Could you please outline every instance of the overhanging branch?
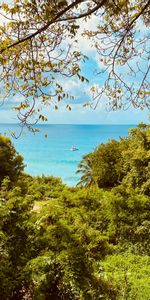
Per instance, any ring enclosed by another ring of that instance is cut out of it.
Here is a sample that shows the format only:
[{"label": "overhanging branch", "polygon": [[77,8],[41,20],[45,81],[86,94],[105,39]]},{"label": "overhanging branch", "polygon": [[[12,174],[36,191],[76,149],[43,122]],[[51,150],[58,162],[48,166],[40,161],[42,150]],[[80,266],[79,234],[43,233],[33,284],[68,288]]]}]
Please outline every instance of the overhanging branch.
[{"label": "overhanging branch", "polygon": [[76,1],[72,3],[58,13],[57,14],[56,16],[45,25],[33,33],[7,46],[7,47],[0,50],[0,53],[2,53],[9,49],[22,43],[33,38],[34,37],[47,29],[48,27],[56,22],[57,22],[60,17],[71,9],[73,8],[77,5],[83,2],[83,0],[76,0]]},{"label": "overhanging branch", "polygon": [[96,11],[104,5],[108,0],[103,0],[92,9],[87,11],[86,13],[81,14],[78,16],[70,17],[61,19],[61,15],[62,16],[71,9],[80,4],[84,2],[83,0],[76,0],[76,1],[72,3],[65,8],[59,12],[58,11],[57,15],[53,18],[45,25],[33,33],[21,39],[16,42],[15,42],[0,50],[0,52],[1,54],[7,50],[12,48],[24,42],[33,38],[42,32],[44,32],[48,27],[57,22],[64,21],[74,20],[83,18],[90,15]]}]

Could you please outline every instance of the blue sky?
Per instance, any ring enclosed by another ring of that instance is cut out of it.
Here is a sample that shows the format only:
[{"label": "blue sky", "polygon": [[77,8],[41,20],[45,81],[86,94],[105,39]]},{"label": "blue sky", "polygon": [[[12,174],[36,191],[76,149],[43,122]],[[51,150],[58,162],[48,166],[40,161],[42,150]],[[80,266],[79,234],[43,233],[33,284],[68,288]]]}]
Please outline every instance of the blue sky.
[{"label": "blue sky", "polygon": [[[90,88],[93,85],[101,86],[105,78],[102,76],[95,75],[95,69],[100,69],[102,67],[99,61],[98,56],[96,52],[92,47],[91,43],[84,37],[84,39],[81,35],[82,28],[89,29],[93,29],[97,23],[96,17],[94,17],[83,24],[83,22],[80,23],[80,29],[77,37],[78,41],[78,49],[88,56],[89,58],[86,63],[82,65],[83,73],[87,76],[90,81],[90,84],[83,84],[76,79],[78,78],[62,78],[60,79],[63,86],[69,93],[75,95],[75,99],[70,103],[73,110],[69,111],[65,109],[66,105],[68,102],[64,100],[59,106],[59,108],[57,111],[51,106],[44,107],[42,111],[44,115],[46,115],[48,119],[48,123],[53,124],[136,124],[142,122],[149,122],[148,118],[149,114],[149,110],[141,110],[132,108],[132,107],[125,111],[121,110],[117,111],[110,111],[106,108],[107,98],[104,96],[99,104],[95,110],[92,108],[83,106],[83,103],[91,101]],[[0,123],[17,123],[18,121],[16,116],[16,112],[10,109],[14,102],[10,99],[0,106]],[[21,101],[20,97],[16,95],[14,100],[15,104],[20,101]],[[145,29],[143,26],[143,34]]]},{"label": "blue sky", "polygon": [[[66,99],[59,104],[57,111],[51,106],[43,107],[42,112],[48,119],[48,123],[53,124],[137,124],[141,122],[149,123],[148,122],[149,111],[145,109],[145,110],[136,109],[132,107],[126,110],[109,111],[106,106],[107,102],[106,97],[102,98],[96,109],[94,109],[88,106],[86,107],[83,106],[84,103],[90,101],[90,87],[94,84],[100,84],[104,80],[100,76],[96,76],[94,72],[95,68],[98,67],[95,61],[91,56],[87,61],[83,68],[84,72],[90,81],[89,84],[79,82],[76,78],[67,78],[63,79],[63,85],[65,89],[75,95],[75,100],[69,101],[69,103],[72,109],[73,110],[69,111],[65,108],[68,103]],[[0,106],[0,123],[17,123],[18,121],[16,116],[16,112],[11,109],[14,100],[16,104],[22,100],[18,94],[15,98],[12,102],[11,99],[6,101],[4,105]]]},{"label": "blue sky", "polygon": [[[94,71],[93,71],[96,65],[91,58],[89,59],[84,67],[87,74],[88,72],[88,77],[91,82],[90,84],[82,84],[75,78],[65,79],[63,82],[63,86],[70,92],[75,95],[75,99],[69,102],[72,108],[70,112],[66,109],[67,101],[62,101],[59,105],[57,110],[50,106],[43,107],[42,112],[48,119],[48,123],[53,124],[137,124],[141,122],[149,123],[148,116],[150,111],[146,110],[142,110],[131,107],[127,110],[109,111],[106,106],[107,102],[107,98],[102,98],[99,104],[96,109],[94,109],[88,106],[84,108],[83,103],[90,101],[90,86],[95,83],[98,84],[101,80],[100,78],[95,76]],[[17,123],[18,121],[16,116],[16,112],[12,110],[13,101],[6,100],[4,105],[0,106],[0,123]],[[15,99],[15,104],[22,100],[18,95]]]},{"label": "blue sky", "polygon": [[[109,111],[99,105],[95,110],[89,107],[83,107],[81,103],[72,105],[72,111],[67,111],[64,105],[60,105],[59,109],[56,112],[52,107],[48,107],[42,111],[48,118],[48,123],[53,124],[137,124],[141,122],[149,123],[148,116],[149,114],[147,110],[144,111],[131,108],[125,111],[120,110],[118,111]],[[0,107],[0,123],[16,123],[18,122],[15,111],[11,110],[10,105],[4,105]]]}]

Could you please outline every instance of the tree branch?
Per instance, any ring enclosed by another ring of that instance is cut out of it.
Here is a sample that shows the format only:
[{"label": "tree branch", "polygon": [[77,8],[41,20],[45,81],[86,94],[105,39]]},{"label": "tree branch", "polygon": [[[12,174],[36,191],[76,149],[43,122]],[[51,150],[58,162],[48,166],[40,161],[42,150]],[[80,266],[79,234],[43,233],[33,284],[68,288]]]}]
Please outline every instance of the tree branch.
[{"label": "tree branch", "polygon": [[18,41],[11,44],[5,48],[1,49],[0,52],[1,53],[2,53],[11,48],[15,46],[19,45],[19,44],[31,39],[32,38],[44,31],[51,25],[56,22],[58,18],[60,18],[63,14],[67,12],[71,9],[75,7],[77,5],[83,2],[83,0],[76,0],[76,1],[72,3],[65,8],[61,11],[50,21],[45,25],[33,33],[19,40]]},{"label": "tree branch", "polygon": [[131,22],[130,21],[129,28],[133,27],[132,26],[143,13],[148,7],[150,4],[150,0],[145,4],[145,6],[143,8]]},{"label": "tree branch", "polygon": [[24,42],[33,38],[37,35],[46,30],[48,27],[56,22],[65,21],[74,20],[78,19],[83,18],[93,13],[104,5],[108,0],[103,0],[92,9],[78,16],[70,17],[62,19],[58,19],[71,9],[75,7],[77,5],[84,2],[83,0],[76,0],[76,1],[72,3],[65,8],[61,11],[45,25],[33,33],[19,40],[18,41],[11,44],[5,48],[1,49],[0,52],[1,54],[7,50],[16,46]]},{"label": "tree branch", "polygon": [[94,7],[94,8],[90,10],[85,13],[81,14],[81,15],[68,18],[60,19],[59,22],[62,21],[76,20],[79,19],[86,17],[90,15],[96,11],[104,5],[108,0],[103,0],[98,4]]}]

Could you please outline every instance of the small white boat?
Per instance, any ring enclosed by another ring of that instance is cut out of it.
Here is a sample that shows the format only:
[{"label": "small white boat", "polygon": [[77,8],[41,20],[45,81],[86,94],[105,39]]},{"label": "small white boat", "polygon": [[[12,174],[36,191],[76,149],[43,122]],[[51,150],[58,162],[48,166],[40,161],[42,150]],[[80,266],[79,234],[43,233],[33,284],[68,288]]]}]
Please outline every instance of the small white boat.
[{"label": "small white boat", "polygon": [[76,151],[79,150],[77,147],[73,146],[69,149],[72,151]]}]

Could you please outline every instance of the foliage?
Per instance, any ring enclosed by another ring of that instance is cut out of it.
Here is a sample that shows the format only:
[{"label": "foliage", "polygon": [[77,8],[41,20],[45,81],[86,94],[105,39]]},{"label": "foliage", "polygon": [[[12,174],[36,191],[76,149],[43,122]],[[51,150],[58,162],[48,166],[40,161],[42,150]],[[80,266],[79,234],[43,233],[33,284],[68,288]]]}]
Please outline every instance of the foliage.
[{"label": "foliage", "polygon": [[109,256],[101,265],[104,273],[104,277],[109,278],[119,292],[118,296],[118,300],[122,300],[126,299],[133,300],[131,299],[140,300],[148,300],[150,292],[150,256],[144,256],[134,255],[130,253],[124,253],[122,256],[121,254],[117,255]]},{"label": "foliage", "polygon": [[21,196],[21,190],[18,186],[12,190],[8,191],[2,191],[3,198],[2,199],[0,208],[1,220],[0,224],[1,242],[1,262],[0,273],[1,288],[0,295],[1,299],[22,299],[24,292],[27,288],[30,280],[29,276],[25,276],[23,269],[25,265],[31,256],[32,250],[31,234],[33,225],[29,222],[29,216],[31,213],[32,204],[32,200],[30,196],[24,197]]},{"label": "foliage", "polygon": [[[149,197],[136,194],[125,197],[110,191],[106,192],[99,189],[84,190],[79,188],[68,188],[59,183],[54,187],[52,178],[39,178],[29,178],[26,191],[18,186],[8,191],[3,189],[1,192],[3,196],[3,201],[1,201],[1,260],[2,262],[0,271],[2,275],[1,278],[1,299],[22,299],[26,297],[33,299],[115,299],[119,299],[120,291],[118,287],[118,277],[114,281],[108,276],[102,276],[105,274],[101,270],[100,265],[107,267],[107,256],[112,258],[112,269],[113,267],[113,254],[122,256],[124,251],[130,249],[136,258],[149,253],[149,231],[148,227],[149,219],[148,209],[149,205]],[[37,182],[40,190],[43,186],[43,181],[45,181],[42,197],[37,195]],[[130,284],[134,292],[134,274]],[[143,282],[144,289],[148,294],[148,286]],[[117,276],[122,276],[121,269]],[[149,272],[147,268],[145,272]]]},{"label": "foliage", "polygon": [[80,173],[84,174],[82,175],[80,180],[78,184],[76,185],[80,186],[84,186],[87,187],[87,186],[89,187],[96,184],[96,182],[93,170],[93,162],[92,155],[88,154],[82,157],[84,158],[80,161],[80,162],[78,166],[78,169],[76,173]]},{"label": "foliage", "polygon": [[23,160],[22,156],[17,153],[9,138],[5,137],[0,135],[0,186],[2,182],[2,181],[5,177],[9,177],[12,182],[16,181],[20,174],[23,170],[24,166],[23,164]]},{"label": "foliage", "polygon": [[107,236],[109,237],[109,241],[118,247],[119,251],[123,251],[127,248],[132,250],[135,254],[141,254],[149,255],[149,245],[150,241],[149,237],[150,229],[150,221],[149,212],[150,198],[144,195],[140,195],[136,192],[134,190],[130,190],[130,192],[127,196],[111,192],[105,195],[106,199],[103,203],[104,214],[105,224],[105,232],[107,232]]},{"label": "foliage", "polygon": [[[149,50],[148,51],[149,37],[146,27],[149,27],[150,1],[124,1],[118,0],[114,1],[102,0],[101,1],[89,0],[84,1],[78,0],[58,0],[48,1],[14,0],[9,4],[5,0],[1,5],[0,13],[3,19],[3,23],[0,27],[0,33],[1,41],[0,52],[1,74],[0,79],[4,86],[0,93],[4,101],[7,98],[12,97],[19,93],[21,97],[20,104],[15,106],[22,126],[27,125],[29,129],[33,129],[29,121],[35,117],[35,123],[39,120],[46,121],[46,117],[42,114],[40,106],[36,104],[38,98],[42,106],[52,104],[57,110],[59,101],[64,99],[73,98],[63,86],[62,79],[74,77],[82,82],[88,82],[81,70],[82,65],[81,62],[86,61],[85,53],[78,48],[78,35],[85,36],[97,52],[99,61],[101,65],[100,74],[105,73],[104,79],[104,84],[99,86],[98,90],[94,85],[91,89],[95,100],[97,103],[104,94],[107,98],[111,108],[115,109],[127,107],[131,104],[135,107],[145,108],[149,107],[149,83],[148,78],[150,68],[148,64]],[[92,30],[91,25],[88,30],[85,30],[88,20],[92,20],[96,27]],[[66,107],[70,110],[69,102]],[[78,22],[81,18],[82,22]],[[135,85],[135,77],[137,81]],[[145,64],[143,68],[143,61]]]},{"label": "foliage", "polygon": [[[100,187],[106,188],[113,187],[118,184],[121,180],[123,175],[122,174],[121,161],[120,163],[121,152],[119,146],[119,142],[115,141],[116,140],[112,140],[105,144],[102,144],[98,147],[96,148],[94,152],[88,155],[84,156],[78,168],[79,168],[77,172],[79,173],[80,172],[84,174],[81,178],[81,182],[80,180],[79,185],[83,185],[88,186],[93,184],[97,184]],[[89,165],[90,172],[86,170],[85,165]],[[88,179],[87,177],[88,174]]]},{"label": "foliage", "polygon": [[150,125],[141,124],[136,128],[130,130],[128,137],[122,138],[118,141],[112,140],[108,142],[97,147],[93,152],[89,154],[84,156],[78,168],[78,172],[83,173],[80,180],[79,185],[83,186],[96,185],[101,188],[112,188],[118,186],[120,192],[127,189],[127,185],[129,189],[133,189],[137,188],[141,192],[150,195],[150,180],[149,182],[150,174],[149,162],[150,160]]},{"label": "foliage", "polygon": [[122,151],[122,155],[124,159],[124,163],[123,168],[125,172],[126,175],[123,181],[125,183],[129,185],[130,187],[135,188],[139,188],[140,190],[148,195],[150,195],[150,163],[149,165],[150,159],[150,125],[140,124],[137,128],[130,130],[129,135],[127,139],[128,144],[127,142],[128,147]]},{"label": "foliage", "polygon": [[[117,142],[113,140],[106,144],[98,147],[92,157],[96,157],[97,171],[101,166],[107,170],[103,173],[105,177],[105,189],[99,189],[99,184],[91,184],[89,188],[77,187],[70,188],[63,184],[60,178],[54,178],[50,176],[35,177],[22,173],[18,177],[12,184],[11,179],[5,176],[1,183],[0,194],[0,285],[0,298],[4,300],[20,300],[24,299],[47,300],[123,300],[127,299],[144,300],[149,300],[149,284],[150,270],[149,265],[150,223],[149,209],[150,205],[150,197],[144,188],[147,183],[147,175],[145,169],[147,170],[149,143],[149,126],[141,125],[137,128],[132,130],[127,138]],[[134,178],[135,167],[142,181],[137,180],[137,188],[132,187],[132,180],[125,178]],[[115,181],[109,185],[109,177],[110,163],[112,167]],[[123,177],[121,184],[118,179],[121,173]],[[141,157],[138,150],[145,154]],[[99,154],[100,162],[98,163],[97,153]],[[124,164],[120,163],[124,160]]]},{"label": "foliage", "polygon": [[[44,189],[45,200],[40,198],[35,202],[34,198],[37,198],[37,189],[34,194],[34,187],[38,183],[40,186],[40,179],[38,178],[31,183],[31,178],[28,183],[29,187],[28,191],[23,197],[21,188],[17,186],[11,190],[2,191],[3,195],[3,200],[1,203],[1,214],[2,218],[1,225],[1,261],[3,261],[0,272],[4,274],[1,278],[1,299],[21,299],[27,295],[36,299],[107,299],[112,292],[112,299],[116,299],[115,293],[111,284],[103,279],[97,277],[95,273],[94,261],[103,257],[110,252],[109,246],[107,242],[107,238],[99,233],[95,226],[87,216],[89,214],[91,218],[95,218],[93,213],[90,212],[89,201],[93,201],[93,205],[98,205],[95,201],[96,197],[80,191],[70,191],[65,186],[63,191],[61,184],[57,185],[59,192],[56,197],[56,186],[53,190],[53,179],[47,178],[44,180],[47,184]],[[51,191],[51,196],[47,198],[48,191]],[[43,187],[43,178],[41,178],[41,188]],[[86,203],[81,205],[82,201]],[[9,289],[5,288],[9,285]]]}]

